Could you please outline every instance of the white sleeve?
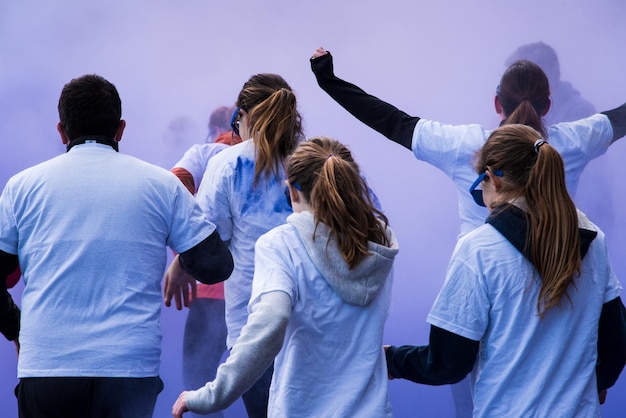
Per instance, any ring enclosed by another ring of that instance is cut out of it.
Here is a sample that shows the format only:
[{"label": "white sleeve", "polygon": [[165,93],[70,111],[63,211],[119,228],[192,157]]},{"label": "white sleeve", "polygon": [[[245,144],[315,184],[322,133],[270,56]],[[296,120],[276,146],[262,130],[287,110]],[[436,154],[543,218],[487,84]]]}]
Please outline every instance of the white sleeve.
[{"label": "white sleeve", "polygon": [[190,411],[202,414],[212,413],[225,409],[250,388],[263,374],[272,363],[282,347],[286,330],[292,310],[291,298],[281,290],[263,294],[257,303],[252,307],[247,323],[244,327],[226,362],[218,368],[216,379],[198,390],[187,392],[186,403]]}]

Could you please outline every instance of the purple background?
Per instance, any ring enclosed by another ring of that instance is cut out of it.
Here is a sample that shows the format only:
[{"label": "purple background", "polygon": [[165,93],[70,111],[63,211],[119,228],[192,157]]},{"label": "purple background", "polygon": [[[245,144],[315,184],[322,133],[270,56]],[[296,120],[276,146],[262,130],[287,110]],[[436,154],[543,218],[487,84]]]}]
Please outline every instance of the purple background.
[{"label": "purple background", "polygon": [[[412,114],[450,123],[479,123],[492,127],[498,122],[493,109],[493,95],[509,54],[520,44],[543,41],[553,46],[560,56],[562,79],[570,82],[601,111],[613,108],[626,101],[625,63],[626,9],[622,0],[525,1],[516,3],[493,0],[424,2],[367,0],[299,2],[285,0],[221,2],[215,1],[123,1],[89,2],[74,0],[0,2],[0,187],[13,173],[65,151],[55,130],[57,98],[63,85],[72,78],[87,73],[98,73],[113,82],[120,91],[127,126],[120,150],[169,168],[191,143],[204,140],[209,112],[219,105],[233,103],[242,84],[254,73],[275,72],[284,76],[298,95],[307,135],[328,135],[339,139],[350,147],[379,196],[400,241],[401,249],[396,265],[393,312],[386,329],[387,344],[425,344],[429,329],[424,319],[443,281],[447,263],[459,232],[456,191],[451,181],[434,168],[415,159],[412,154],[356,121],[317,87],[307,61],[315,48],[322,45],[334,53],[336,73]],[[589,166],[581,182],[576,202],[607,233],[614,269],[623,282],[626,273],[623,213],[626,205],[619,190],[626,173],[624,139]],[[454,417],[450,388],[424,386],[402,381],[391,381],[390,392],[396,417]],[[162,375],[166,386],[159,399],[154,417],[169,417],[171,406],[182,388],[181,367],[182,329],[187,311],[163,310],[164,329]],[[0,407],[3,416],[17,416],[13,389],[16,383],[16,357],[12,344],[0,341]],[[620,418],[626,410],[626,376],[609,393],[603,416]],[[228,418],[243,415],[240,400],[227,411]],[[21,283],[11,291],[19,304]]]}]

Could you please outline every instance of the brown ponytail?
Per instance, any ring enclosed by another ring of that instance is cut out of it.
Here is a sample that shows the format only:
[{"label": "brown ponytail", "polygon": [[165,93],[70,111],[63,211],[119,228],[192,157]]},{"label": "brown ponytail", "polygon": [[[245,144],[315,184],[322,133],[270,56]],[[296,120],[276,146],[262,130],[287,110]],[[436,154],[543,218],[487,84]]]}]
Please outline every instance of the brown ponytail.
[{"label": "brown ponytail", "polygon": [[259,74],[252,77],[245,83],[237,101],[237,105],[248,113],[248,124],[256,147],[255,184],[261,176],[268,178],[273,175],[278,177],[285,160],[303,138],[302,119],[297,110],[296,97],[289,85],[281,76],[274,74]]},{"label": "brown ponytail", "polygon": [[550,100],[550,90],[547,76],[539,66],[530,61],[520,60],[509,66],[503,75],[497,90],[497,95],[504,112],[507,117],[504,124],[522,124],[532,127],[545,138],[547,134],[541,116],[549,108]]},{"label": "brown ponytail", "polygon": [[476,167],[478,172],[482,172],[488,167],[493,170],[501,170],[504,174],[500,193],[508,202],[517,198],[523,198],[526,206],[528,225],[526,252],[541,279],[541,287],[537,304],[538,313],[541,317],[549,309],[560,304],[564,295],[568,300],[567,290],[579,274],[581,269],[577,211],[566,187],[563,161],[558,152],[542,139],[538,132],[527,126],[517,124],[503,126],[495,130],[490,136],[480,152]]},{"label": "brown ponytail", "polygon": [[358,166],[353,160],[350,152],[344,145],[333,139],[321,137],[317,137],[299,145],[289,160],[287,168],[288,181],[299,185],[303,196],[313,208],[317,226],[320,222],[328,226],[337,243],[343,257],[351,268],[355,266],[367,256],[369,240],[385,246],[390,244],[386,234],[387,218],[374,207],[367,184],[361,176]]}]

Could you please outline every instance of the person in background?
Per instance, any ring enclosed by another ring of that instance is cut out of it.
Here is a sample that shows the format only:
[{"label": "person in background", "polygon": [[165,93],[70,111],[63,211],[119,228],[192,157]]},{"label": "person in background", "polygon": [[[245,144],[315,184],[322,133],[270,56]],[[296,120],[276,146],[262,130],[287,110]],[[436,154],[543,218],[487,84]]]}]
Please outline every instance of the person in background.
[{"label": "person in background", "polygon": [[[159,374],[161,339],[159,320],[162,300],[169,306],[173,298],[179,306],[186,300],[191,284],[179,280],[181,270],[200,281],[214,283],[228,279],[233,267],[232,256],[213,225],[206,218],[196,201],[169,171],[118,152],[126,122],[122,118],[121,100],[114,85],[98,75],[85,75],[72,80],[63,87],[58,104],[59,118],[57,129],[68,152],[16,174],[7,182],[0,199],[0,271],[12,271],[19,261],[24,281],[21,318],[17,397],[20,417],[62,416],[67,417],[151,417],[157,397],[163,386]],[[168,270],[161,295],[167,245],[179,254]]]},{"label": "person in background", "polygon": [[[205,139],[205,143],[228,143],[231,145],[241,142],[241,138],[237,135],[233,133],[230,126],[232,117],[237,106],[219,106],[218,108],[214,109],[209,118],[208,125],[208,133]],[[228,136],[223,134],[227,134],[231,132],[231,141],[227,141]]]},{"label": "person in background", "polygon": [[538,65],[544,72],[547,76],[550,88],[550,97],[551,103],[550,110],[543,117],[546,125],[549,126],[564,122],[570,122],[586,118],[596,113],[595,106],[581,95],[581,93],[569,82],[562,80],[558,55],[552,47],[543,42],[538,42],[521,45],[504,61],[507,68],[515,62],[521,60],[528,60]]},{"label": "person in background", "polygon": [[[231,250],[235,264],[233,273],[225,285],[226,320],[228,333],[227,348],[232,348],[246,322],[248,315],[247,305],[251,294],[254,265],[254,245],[259,237],[273,228],[284,223],[291,210],[284,198],[285,161],[303,137],[301,116],[297,109],[296,95],[280,75],[263,73],[252,76],[244,85],[238,96],[232,125],[235,133],[240,135],[244,142],[224,150],[210,159],[196,195],[197,200]],[[267,371],[242,397],[248,415],[253,418],[266,416],[272,369],[270,366]]]},{"label": "person in background", "polygon": [[607,389],[616,382],[626,362],[626,311],[620,297],[622,287],[615,276],[608,259],[604,233],[575,208],[566,186],[563,161],[559,154],[536,130],[524,125],[512,124],[495,129],[481,149],[475,166],[478,177],[469,191],[477,203],[484,203],[491,211],[486,223],[460,239],[451,258],[445,282],[428,315],[431,326],[428,346],[385,347],[389,376],[431,385],[455,383],[470,373],[475,417],[582,416],[598,416]]},{"label": "person in background", "polygon": [[[226,349],[226,339],[227,333],[225,321],[224,288],[223,282],[212,285],[208,285],[198,282],[196,286],[196,295],[190,303],[184,331],[183,348],[183,381],[185,390],[194,389],[215,378],[217,368]],[[241,143],[241,138],[231,130],[230,123],[235,107],[220,106],[211,113],[208,125],[208,134],[204,144],[194,144],[174,166],[171,171],[179,178],[191,193],[195,194],[208,164],[209,159],[232,144]],[[224,417],[220,411],[210,416],[217,418]]]},{"label": "person in background", "polygon": [[397,241],[383,214],[377,210],[349,150],[335,139],[314,138],[297,146],[287,165],[288,198],[295,212],[287,218],[287,224],[276,227],[256,240],[255,267],[252,296],[249,305],[250,316],[226,363],[220,366],[216,379],[198,390],[182,393],[173,408],[174,417],[180,417],[188,410],[206,413],[226,408],[261,375],[276,357],[271,387],[268,417],[318,417],[335,416],[366,417],[392,417],[387,391],[387,374],[382,343],[383,332],[391,301],[391,268],[398,249]]}]

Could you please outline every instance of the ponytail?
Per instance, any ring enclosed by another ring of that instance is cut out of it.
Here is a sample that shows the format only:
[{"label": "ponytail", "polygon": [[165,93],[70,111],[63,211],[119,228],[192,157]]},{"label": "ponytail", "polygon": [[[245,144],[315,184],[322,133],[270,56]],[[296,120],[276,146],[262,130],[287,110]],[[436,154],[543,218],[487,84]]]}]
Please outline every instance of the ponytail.
[{"label": "ponytail", "polygon": [[515,62],[509,66],[503,75],[497,90],[497,96],[506,117],[504,124],[522,124],[532,127],[545,138],[548,136],[541,117],[549,108],[550,102],[550,89],[548,79],[543,70],[535,63],[525,60]]},{"label": "ponytail", "polygon": [[281,76],[274,74],[259,74],[252,77],[244,86],[238,97],[237,105],[248,113],[248,124],[256,149],[255,173],[254,182],[257,183],[260,177],[270,178],[272,176],[278,177],[285,161],[295,147],[303,139],[302,119],[297,110],[296,98],[291,88]]},{"label": "ponytail", "polygon": [[544,137],[546,137],[546,132],[542,120],[537,111],[533,106],[531,100],[525,97],[505,120],[504,124],[521,124],[532,127]]},{"label": "ponytail", "polygon": [[539,315],[542,316],[550,308],[559,304],[564,295],[569,299],[566,291],[575,277],[580,274],[582,260],[580,250],[577,210],[566,188],[563,162],[558,152],[546,143],[545,145],[537,147],[537,160],[530,172],[524,194],[529,210],[529,223],[527,245],[527,251],[542,280],[537,307]]},{"label": "ponytail", "polygon": [[359,264],[368,254],[369,241],[388,246],[389,242],[386,232],[388,221],[384,214],[375,208],[366,183],[360,174],[358,166],[354,161],[348,149],[336,140],[321,137],[312,139],[298,146],[289,160],[287,169],[289,182],[299,184],[304,197],[313,208],[317,227],[320,222],[329,227],[331,236],[335,238],[340,252],[351,269]]},{"label": "ponytail", "polygon": [[537,310],[540,317],[549,309],[560,304],[564,295],[569,300],[567,290],[581,271],[581,259],[578,226],[578,218],[576,208],[567,190],[563,162],[558,152],[547,143],[536,130],[524,125],[515,124],[502,126],[493,132],[479,153],[476,168],[479,173],[489,169],[502,171],[503,175],[500,195],[504,197],[505,202],[495,202],[498,207],[492,209],[501,210],[517,200],[522,199],[525,204],[527,222],[528,226],[525,252],[542,281],[537,303]]}]

